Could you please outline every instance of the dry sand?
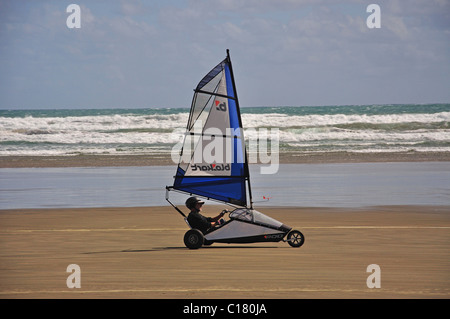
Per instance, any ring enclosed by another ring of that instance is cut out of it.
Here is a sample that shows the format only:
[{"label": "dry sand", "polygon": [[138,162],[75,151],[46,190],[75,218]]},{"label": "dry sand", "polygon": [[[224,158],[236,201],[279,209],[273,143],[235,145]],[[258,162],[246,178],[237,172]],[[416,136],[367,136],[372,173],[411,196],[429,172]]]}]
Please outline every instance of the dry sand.
[{"label": "dry sand", "polygon": [[[292,248],[286,243],[248,244],[216,244],[196,250],[188,250],[184,245],[182,239],[187,227],[179,214],[167,207],[13,210],[0,210],[0,298],[245,298],[450,298],[450,207],[403,206],[350,209],[306,208],[265,208],[261,211],[304,233],[306,240],[301,248]],[[66,270],[69,264],[78,264],[81,270],[81,288],[68,288],[65,281],[70,274]],[[369,264],[378,264],[381,270],[381,288],[367,288],[366,281],[370,273],[366,272]],[[219,207],[205,207],[205,215],[214,215]]]}]

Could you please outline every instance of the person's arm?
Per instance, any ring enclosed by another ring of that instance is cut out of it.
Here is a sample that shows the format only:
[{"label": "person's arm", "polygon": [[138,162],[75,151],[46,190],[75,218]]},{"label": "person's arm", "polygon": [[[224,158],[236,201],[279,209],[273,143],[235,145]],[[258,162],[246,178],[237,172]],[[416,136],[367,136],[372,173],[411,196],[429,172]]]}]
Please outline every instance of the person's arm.
[{"label": "person's arm", "polygon": [[213,218],[211,218],[212,223],[213,222],[216,222],[225,215],[225,211],[222,211],[219,215]]}]

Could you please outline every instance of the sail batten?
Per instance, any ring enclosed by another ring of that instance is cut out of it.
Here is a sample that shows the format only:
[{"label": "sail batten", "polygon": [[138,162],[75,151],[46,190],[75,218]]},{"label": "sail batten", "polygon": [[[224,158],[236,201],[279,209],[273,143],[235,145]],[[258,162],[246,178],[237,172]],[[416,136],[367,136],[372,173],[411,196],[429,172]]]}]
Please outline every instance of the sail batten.
[{"label": "sail batten", "polygon": [[227,50],[227,57],[203,77],[195,89],[180,159],[172,188],[179,191],[212,199],[239,206],[247,206],[247,190],[251,196],[249,181],[249,175],[243,130],[235,84],[229,55]]},{"label": "sail batten", "polygon": [[232,96],[220,94],[219,93],[203,91],[204,90],[196,90],[198,91],[193,90],[197,93],[201,93],[208,94],[212,95],[226,98],[236,100],[236,98]]}]

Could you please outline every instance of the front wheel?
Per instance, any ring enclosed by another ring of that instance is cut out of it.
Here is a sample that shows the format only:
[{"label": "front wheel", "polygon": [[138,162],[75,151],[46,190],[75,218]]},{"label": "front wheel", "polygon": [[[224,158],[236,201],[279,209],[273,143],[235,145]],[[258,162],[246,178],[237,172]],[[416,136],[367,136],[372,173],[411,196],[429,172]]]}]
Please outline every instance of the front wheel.
[{"label": "front wheel", "polygon": [[187,248],[192,249],[196,249],[200,248],[203,244],[204,238],[202,232],[196,229],[189,229],[191,230],[187,231],[184,237],[184,242]]},{"label": "front wheel", "polygon": [[287,237],[287,240],[290,246],[295,247],[299,247],[303,245],[305,240],[305,238],[301,232],[297,230],[290,231]]}]

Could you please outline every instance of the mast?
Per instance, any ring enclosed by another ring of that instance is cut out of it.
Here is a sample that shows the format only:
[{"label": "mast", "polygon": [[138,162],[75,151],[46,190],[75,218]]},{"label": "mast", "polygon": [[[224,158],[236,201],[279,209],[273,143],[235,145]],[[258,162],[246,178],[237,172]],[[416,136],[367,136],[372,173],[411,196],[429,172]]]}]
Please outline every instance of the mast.
[{"label": "mast", "polygon": [[[238,113],[239,125],[242,129],[242,135],[243,133],[243,128],[240,110],[239,101],[238,97],[234,78],[234,74],[233,70],[230,56],[229,51],[229,49],[226,50],[227,54],[227,59],[229,66],[232,83],[234,93],[237,112]],[[249,197],[250,205],[250,209],[253,209],[253,204],[250,179],[250,174],[248,164],[248,160],[247,149],[245,145],[245,140],[243,139],[245,154],[245,163],[244,167],[245,171],[247,177],[246,177],[248,188]]]}]

